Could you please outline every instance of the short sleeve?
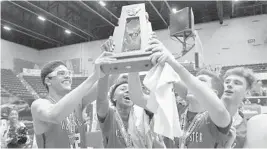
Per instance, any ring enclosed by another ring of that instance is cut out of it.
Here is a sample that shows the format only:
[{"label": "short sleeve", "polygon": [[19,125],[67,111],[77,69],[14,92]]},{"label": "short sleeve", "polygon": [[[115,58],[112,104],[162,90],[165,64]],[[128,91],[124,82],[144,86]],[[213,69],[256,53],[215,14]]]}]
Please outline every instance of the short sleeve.
[{"label": "short sleeve", "polygon": [[99,125],[104,136],[108,136],[110,131],[111,130],[113,126],[114,114],[115,113],[114,109],[111,108],[110,107],[106,117],[104,118],[100,117],[97,115],[99,123]]},{"label": "short sleeve", "polygon": [[209,125],[210,131],[213,137],[217,139],[216,140],[215,148],[218,147],[224,146],[224,145],[228,140],[229,139],[228,134],[230,129],[232,125],[232,118],[228,126],[224,128],[219,127],[213,123],[213,122],[209,116],[208,116],[207,120],[209,123]]}]

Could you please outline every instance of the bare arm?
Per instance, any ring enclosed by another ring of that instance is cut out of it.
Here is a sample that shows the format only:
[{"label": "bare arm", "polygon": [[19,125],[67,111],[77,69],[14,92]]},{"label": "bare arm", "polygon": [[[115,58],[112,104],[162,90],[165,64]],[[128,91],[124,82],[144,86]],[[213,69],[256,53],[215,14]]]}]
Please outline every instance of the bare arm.
[{"label": "bare arm", "polygon": [[[96,100],[97,98],[97,94],[98,82],[96,82],[93,86],[93,87],[83,99],[83,109],[89,104]],[[109,82],[115,82],[115,81],[118,77],[120,75],[111,75],[109,78]],[[114,83],[109,83],[109,88],[110,86],[111,85]]]},{"label": "bare arm", "polygon": [[82,105],[82,109],[84,109],[87,105],[91,103],[97,99],[97,91],[98,81],[97,81],[85,96],[84,98],[83,96]]},{"label": "bare arm", "polygon": [[98,78],[96,74],[94,73],[89,77],[81,84],[76,88],[65,96],[55,104],[52,104],[46,100],[41,100],[43,99],[38,100],[32,104],[31,109],[33,117],[38,120],[57,124],[59,123],[65,118],[77,107],[80,102],[81,104],[82,99],[93,86],[95,82],[96,82]]},{"label": "bare arm", "polygon": [[129,92],[131,99],[134,103],[135,104],[149,111],[152,111],[148,109],[146,105],[147,105],[147,100],[151,97],[148,95],[144,94],[142,90],[142,86],[140,80],[139,74],[138,72],[136,73],[129,73],[128,79],[129,87]]},{"label": "bare arm", "polygon": [[146,50],[147,51],[152,51],[153,53],[151,57],[151,60],[154,65],[156,62],[163,63],[168,62],[171,66],[179,75],[181,79],[186,85],[188,89],[189,90],[196,96],[201,104],[208,112],[211,119],[218,127],[222,127],[223,128],[228,126],[231,122],[231,117],[229,113],[225,107],[223,103],[217,96],[212,89],[202,82],[195,77],[188,71],[178,62],[176,61],[174,57],[164,45],[158,40],[154,38],[149,41],[149,45]]},{"label": "bare arm", "polygon": [[109,85],[108,86],[109,81],[109,77],[108,76],[104,76],[106,77],[101,78],[98,83],[98,88],[97,86],[98,91],[96,104],[97,108],[97,113],[100,118],[105,118],[107,115],[109,111],[109,101],[108,97]]},{"label": "bare arm", "polygon": [[179,75],[190,91],[197,97],[201,104],[208,112],[211,118],[211,119],[217,126],[222,127],[226,127],[230,124],[231,118],[229,113],[225,107],[223,103],[217,96],[211,88],[210,88],[195,77],[189,72],[178,62],[174,59],[172,59],[168,62],[172,67]]}]

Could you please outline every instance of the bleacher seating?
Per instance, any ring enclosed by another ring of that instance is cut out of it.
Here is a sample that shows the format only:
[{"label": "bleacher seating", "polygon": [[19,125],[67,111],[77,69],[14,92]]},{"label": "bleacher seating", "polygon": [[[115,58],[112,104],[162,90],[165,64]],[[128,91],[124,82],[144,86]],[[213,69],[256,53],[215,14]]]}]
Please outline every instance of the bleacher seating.
[{"label": "bleacher seating", "polygon": [[10,94],[6,91],[1,88],[0,92],[1,90],[1,97],[10,97]]},{"label": "bleacher seating", "polygon": [[27,90],[23,85],[19,79],[10,69],[1,69],[1,87],[3,88],[10,93],[26,101],[30,101],[34,100],[34,98]]},{"label": "bleacher seating", "polygon": [[34,89],[36,93],[40,94],[45,93],[47,93],[47,91],[45,87],[42,83],[41,78],[38,76],[23,76],[24,80]]}]

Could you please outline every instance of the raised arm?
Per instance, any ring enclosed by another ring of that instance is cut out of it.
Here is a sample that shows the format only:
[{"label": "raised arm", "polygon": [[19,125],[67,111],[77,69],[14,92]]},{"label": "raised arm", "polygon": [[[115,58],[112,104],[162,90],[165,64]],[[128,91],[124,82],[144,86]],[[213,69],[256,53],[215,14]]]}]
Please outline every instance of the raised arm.
[{"label": "raised arm", "polygon": [[98,80],[89,91],[83,98],[82,103],[82,109],[84,109],[87,105],[91,103],[97,99],[97,94]]},{"label": "raised arm", "polygon": [[109,53],[102,53],[99,58],[96,59],[95,64],[95,70],[93,74],[89,77],[81,84],[76,88],[67,94],[55,104],[50,103],[48,100],[44,99],[39,99],[34,102],[33,103],[31,107],[31,111],[34,119],[36,120],[54,123],[58,124],[72,112],[82,100],[83,98],[93,86],[96,82],[100,76],[101,73],[100,66],[101,65],[105,63],[109,63],[111,60],[105,56],[112,55]]},{"label": "raised arm", "polygon": [[141,107],[149,111],[152,111],[150,110],[146,107],[147,103],[147,100],[151,97],[148,95],[143,93],[142,87],[139,75],[139,73],[137,72],[133,73],[129,73],[128,79],[129,91],[130,97],[131,99],[136,105]]},{"label": "raised arm", "polygon": [[[97,92],[98,88],[98,80],[93,86],[91,90],[88,93],[83,99],[83,109],[89,104],[96,100],[97,98],[98,90]],[[119,76],[118,74],[112,74],[114,75],[110,75],[109,78],[109,84],[108,88],[110,88],[111,85],[115,83],[115,82]]]},{"label": "raised arm", "polygon": [[[83,109],[89,104],[93,102],[93,101],[97,99],[97,95],[98,83],[95,83],[93,87],[89,92],[84,98],[83,101]],[[101,46],[101,49],[102,51],[113,52],[115,47],[112,37],[111,35],[108,40],[104,42]],[[112,85],[115,79],[117,79],[118,75],[111,75],[109,78],[110,85]]]},{"label": "raised arm", "polygon": [[59,123],[73,111],[81,101],[82,99],[86,94],[92,87],[93,85],[97,80],[98,79],[95,73],[94,73],[89,77],[80,85],[72,91],[66,95],[55,104],[51,104],[48,100],[44,99],[39,99],[32,104],[31,109],[32,114],[34,118],[39,120],[42,121],[59,124],[57,123]]},{"label": "raised arm", "polygon": [[231,118],[229,113],[225,107],[222,101],[218,97],[214,91],[205,84],[195,77],[189,72],[179,63],[174,59],[168,62],[179,75],[188,88],[198,99],[201,104],[208,112],[212,120],[217,126],[222,127],[226,127],[230,124]]},{"label": "raised arm", "polygon": [[218,126],[223,128],[228,126],[231,122],[231,118],[229,113],[225,107],[222,101],[217,96],[214,91],[195,77],[188,71],[177,61],[176,61],[174,57],[165,47],[161,42],[156,39],[152,39],[154,40],[151,40],[151,45],[149,46],[147,50],[152,50],[154,54],[151,56],[152,63],[160,62],[158,63],[165,63],[165,62],[169,63],[174,70],[178,73],[181,79],[185,83],[187,87],[198,99],[201,104],[208,112],[212,121]]},{"label": "raised arm", "polygon": [[104,119],[107,115],[109,111],[109,103],[108,94],[109,88],[108,81],[109,83],[109,78],[110,77],[106,76],[102,78],[101,78],[98,83],[98,91],[96,104],[97,108],[97,113],[99,117]]}]

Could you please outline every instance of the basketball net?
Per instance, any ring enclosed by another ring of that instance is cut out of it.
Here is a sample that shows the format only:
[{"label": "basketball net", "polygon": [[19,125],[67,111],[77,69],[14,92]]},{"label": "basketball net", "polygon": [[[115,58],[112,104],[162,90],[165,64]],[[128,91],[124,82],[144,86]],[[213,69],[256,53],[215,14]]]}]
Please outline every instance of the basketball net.
[{"label": "basketball net", "polygon": [[178,59],[184,56],[185,55],[195,47],[195,37],[196,37],[194,32],[191,32],[191,34],[187,36],[184,33],[183,37],[180,37],[181,32],[180,34],[178,34],[171,36],[171,39],[177,41],[181,43],[183,47],[183,50],[179,53],[175,55],[175,59]]},{"label": "basketball net", "polygon": [[[172,39],[174,39],[182,44],[183,49],[179,52],[177,53],[173,53],[174,56],[176,60],[178,60],[184,56],[192,50],[192,51],[189,57],[192,57],[190,58],[195,59],[194,53],[198,53],[198,68],[194,68],[196,69],[203,68],[204,63],[203,50],[203,46],[197,31],[195,29],[191,34],[186,37],[182,37],[178,35],[180,34],[174,35],[173,34]],[[189,63],[192,64],[196,62],[194,61]]]}]

